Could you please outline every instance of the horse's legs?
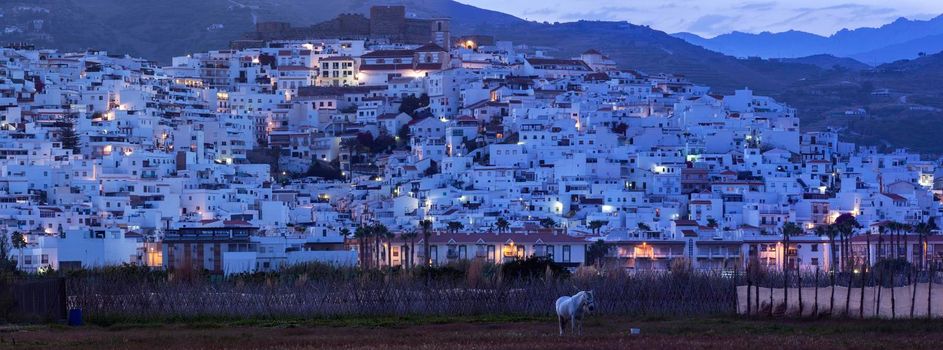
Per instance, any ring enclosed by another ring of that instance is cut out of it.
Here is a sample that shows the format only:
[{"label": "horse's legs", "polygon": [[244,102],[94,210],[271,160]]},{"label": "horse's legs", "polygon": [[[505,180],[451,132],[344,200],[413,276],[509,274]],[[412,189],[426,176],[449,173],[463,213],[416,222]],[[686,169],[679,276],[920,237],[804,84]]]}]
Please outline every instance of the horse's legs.
[{"label": "horse's legs", "polygon": [[559,335],[562,336],[564,335],[564,329],[566,322],[563,316],[559,316],[558,314],[559,330]]},{"label": "horse's legs", "polygon": [[571,329],[572,333],[576,334],[577,328],[577,323],[579,322],[578,318],[574,317],[573,317],[569,319],[569,321],[571,324]]},{"label": "horse's legs", "polygon": [[584,320],[580,319],[576,322],[578,322],[577,329],[578,327],[578,332],[576,333],[580,336],[582,336],[583,328],[583,321]]}]

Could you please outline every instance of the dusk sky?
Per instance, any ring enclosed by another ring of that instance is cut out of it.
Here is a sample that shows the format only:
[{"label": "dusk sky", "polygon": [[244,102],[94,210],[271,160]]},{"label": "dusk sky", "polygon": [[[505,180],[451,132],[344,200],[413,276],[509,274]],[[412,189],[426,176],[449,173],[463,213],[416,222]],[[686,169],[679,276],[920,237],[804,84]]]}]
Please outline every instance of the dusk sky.
[{"label": "dusk sky", "polygon": [[915,19],[928,19],[943,14],[943,0],[837,0],[780,0],[776,1],[764,0],[748,1],[726,0],[673,0],[655,1],[609,0],[458,0],[464,3],[488,9],[500,11],[530,20],[543,21],[573,21],[581,19],[623,21],[645,25],[670,33],[685,31],[709,37],[733,31],[756,32],[769,31],[778,32],[793,29],[825,35],[829,35],[843,28],[873,27],[888,23],[900,17]]}]

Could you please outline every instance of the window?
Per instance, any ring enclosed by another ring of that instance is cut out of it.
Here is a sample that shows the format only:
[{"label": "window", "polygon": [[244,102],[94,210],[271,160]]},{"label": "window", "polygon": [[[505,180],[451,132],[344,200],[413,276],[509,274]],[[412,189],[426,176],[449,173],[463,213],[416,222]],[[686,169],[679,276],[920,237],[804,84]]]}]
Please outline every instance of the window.
[{"label": "window", "polygon": [[818,244],[812,244],[811,243],[810,248],[812,252],[817,252],[819,251]]},{"label": "window", "polygon": [[562,246],[562,262],[571,262],[571,246],[569,245],[566,245]]}]

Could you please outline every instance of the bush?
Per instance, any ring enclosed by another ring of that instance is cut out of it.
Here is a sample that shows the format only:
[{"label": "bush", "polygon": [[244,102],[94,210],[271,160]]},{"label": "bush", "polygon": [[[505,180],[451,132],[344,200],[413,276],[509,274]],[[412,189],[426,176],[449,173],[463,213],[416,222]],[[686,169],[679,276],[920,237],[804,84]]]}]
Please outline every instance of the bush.
[{"label": "bush", "polygon": [[554,278],[569,278],[569,272],[566,268],[548,258],[532,256],[526,259],[509,262],[501,265],[501,271],[503,278],[511,280],[517,280],[544,279],[549,271]]}]

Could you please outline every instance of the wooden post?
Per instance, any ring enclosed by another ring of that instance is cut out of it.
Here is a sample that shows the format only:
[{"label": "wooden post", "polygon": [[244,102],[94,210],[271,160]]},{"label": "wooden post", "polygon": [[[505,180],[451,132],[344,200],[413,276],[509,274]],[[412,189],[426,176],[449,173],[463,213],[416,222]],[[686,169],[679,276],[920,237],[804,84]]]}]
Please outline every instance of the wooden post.
[{"label": "wooden post", "polygon": [[752,277],[750,274],[750,267],[749,262],[746,271],[747,291],[746,298],[747,304],[746,315],[751,315],[751,304],[752,300],[751,299],[752,281]]},{"label": "wooden post", "polygon": [[929,272],[928,279],[928,285],[927,308],[927,318],[929,319],[933,317],[931,313],[932,311],[931,304],[932,306],[932,287],[934,283],[934,279],[935,275],[934,270],[934,264],[930,263],[929,269],[928,274]]},{"label": "wooden post", "polygon": [[862,264],[861,275],[859,279],[861,284],[860,294],[859,307],[859,318],[863,320],[864,310],[864,303],[866,275],[866,265]]},{"label": "wooden post", "polygon": [[820,268],[816,267],[814,277],[814,299],[813,316],[817,318],[819,313],[818,300],[819,278],[819,269]]},{"label": "wooden post", "polygon": [[802,286],[802,282],[801,269],[797,267],[796,272],[797,270],[797,279],[798,286],[797,288],[798,292],[798,296],[799,308],[798,306],[799,314],[800,319],[803,315],[803,311]]}]

